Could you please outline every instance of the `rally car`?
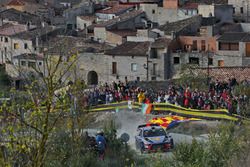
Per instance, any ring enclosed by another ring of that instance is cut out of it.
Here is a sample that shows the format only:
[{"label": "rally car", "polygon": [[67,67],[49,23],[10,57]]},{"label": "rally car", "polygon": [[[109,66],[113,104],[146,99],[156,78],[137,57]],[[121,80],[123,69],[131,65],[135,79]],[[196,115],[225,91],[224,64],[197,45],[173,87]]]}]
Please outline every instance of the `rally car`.
[{"label": "rally car", "polygon": [[174,142],[171,136],[167,134],[165,130],[160,126],[156,124],[147,124],[143,125],[139,125],[137,129],[138,132],[136,136],[135,135],[136,148],[140,150],[141,153],[150,152],[163,151],[167,151],[173,148],[174,146]]}]

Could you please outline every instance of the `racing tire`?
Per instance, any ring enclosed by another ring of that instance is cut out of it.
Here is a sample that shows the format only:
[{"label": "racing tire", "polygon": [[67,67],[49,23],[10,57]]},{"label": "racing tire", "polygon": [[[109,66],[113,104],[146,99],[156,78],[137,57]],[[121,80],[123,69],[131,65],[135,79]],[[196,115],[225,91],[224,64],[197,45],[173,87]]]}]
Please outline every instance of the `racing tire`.
[{"label": "racing tire", "polygon": [[170,148],[173,149],[174,147],[174,142],[172,138],[170,140]]},{"label": "racing tire", "polygon": [[140,153],[143,154],[145,153],[145,149],[143,144],[141,142],[140,147]]}]

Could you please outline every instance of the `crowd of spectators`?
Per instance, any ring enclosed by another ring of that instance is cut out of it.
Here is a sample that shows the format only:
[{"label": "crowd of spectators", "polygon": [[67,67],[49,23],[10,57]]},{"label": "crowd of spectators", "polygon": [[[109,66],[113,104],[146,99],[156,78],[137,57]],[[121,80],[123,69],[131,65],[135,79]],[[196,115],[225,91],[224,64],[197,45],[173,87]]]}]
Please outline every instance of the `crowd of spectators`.
[{"label": "crowd of spectators", "polygon": [[197,109],[207,110],[214,109],[228,109],[232,113],[240,113],[240,107],[247,99],[247,95],[240,95],[236,96],[233,92],[235,86],[238,84],[234,77],[227,82],[221,82],[217,80],[210,83],[208,91],[201,91],[195,88],[191,88],[187,85],[169,85],[167,89],[164,90],[154,91],[151,89],[143,89],[140,87],[132,85],[128,82],[124,82],[119,81],[118,83],[114,82],[109,85],[106,82],[105,84],[85,92],[83,97],[82,102],[85,107],[100,104],[106,104],[119,101],[128,100],[147,103],[155,103],[153,102],[162,103],[169,103],[188,108]]}]

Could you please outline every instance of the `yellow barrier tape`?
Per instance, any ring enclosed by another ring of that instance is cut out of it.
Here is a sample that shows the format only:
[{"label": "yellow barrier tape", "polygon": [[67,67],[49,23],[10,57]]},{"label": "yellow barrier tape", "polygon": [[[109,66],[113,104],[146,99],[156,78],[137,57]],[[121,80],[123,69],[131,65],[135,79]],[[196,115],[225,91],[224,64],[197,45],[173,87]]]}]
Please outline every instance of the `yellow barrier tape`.
[{"label": "yellow barrier tape", "polygon": [[211,118],[226,119],[236,121],[238,121],[238,118],[233,117],[228,115],[220,114],[207,113],[197,112],[188,111],[187,113],[187,111],[179,110],[171,108],[154,108],[154,110],[159,111],[174,111],[172,112],[188,115],[195,116],[204,117]]},{"label": "yellow barrier tape", "polygon": [[[184,110],[191,111],[198,111],[199,112],[203,110],[194,109],[186,108],[185,108],[181,106],[177,106],[173,104],[167,103],[153,103],[153,105],[162,105],[160,106],[164,105],[162,106],[167,105],[179,108]],[[224,112],[228,113],[228,110],[224,109],[210,109],[212,110],[208,110],[206,111],[217,112]]]}]

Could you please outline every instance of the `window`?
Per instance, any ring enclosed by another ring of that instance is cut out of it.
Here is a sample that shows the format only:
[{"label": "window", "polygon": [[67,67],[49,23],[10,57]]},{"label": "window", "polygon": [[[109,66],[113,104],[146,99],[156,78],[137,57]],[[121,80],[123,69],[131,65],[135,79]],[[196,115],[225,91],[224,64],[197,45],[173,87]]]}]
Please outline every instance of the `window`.
[{"label": "window", "polygon": [[14,43],[14,49],[19,49],[19,44],[18,43]]},{"label": "window", "polygon": [[208,65],[213,65],[213,58],[208,58]]},{"label": "window", "polygon": [[198,64],[199,66],[199,58],[194,57],[190,57],[189,59],[189,63],[192,64]]},{"label": "window", "polygon": [[8,40],[8,37],[5,37],[5,41],[7,44]]},{"label": "window", "polygon": [[155,10],[153,8],[152,13],[153,14],[155,14]]},{"label": "window", "polygon": [[192,49],[193,51],[197,51],[197,40],[194,40],[193,42]]},{"label": "window", "polygon": [[117,62],[112,62],[112,74],[117,74]]},{"label": "window", "polygon": [[36,63],[34,62],[28,62],[28,67],[35,68],[36,67]]},{"label": "window", "polygon": [[28,44],[26,43],[24,43],[24,49],[28,49]]},{"label": "window", "polygon": [[21,61],[21,66],[26,66],[26,61]]},{"label": "window", "polygon": [[219,45],[219,50],[230,50],[235,51],[239,50],[239,43],[224,43],[220,42]]},{"label": "window", "polygon": [[140,81],[140,77],[137,77],[137,81]]},{"label": "window", "polygon": [[235,14],[235,7],[233,7],[233,14]]},{"label": "window", "polygon": [[131,66],[131,70],[132,72],[136,72],[137,70],[137,64],[136,63],[132,63]]},{"label": "window", "polygon": [[178,57],[174,57],[174,58],[173,62],[174,60],[174,64],[180,64],[180,58]]},{"label": "window", "polygon": [[153,64],[152,75],[156,75],[157,65],[157,63],[155,63]]},{"label": "window", "polygon": [[250,57],[250,43],[246,43],[246,57]]},{"label": "window", "polygon": [[42,66],[42,62],[37,63],[40,65],[38,66]]},{"label": "window", "polygon": [[204,51],[206,50],[206,44],[205,40],[202,40],[201,43],[201,50]]},{"label": "window", "polygon": [[244,12],[244,8],[242,7],[240,7],[240,13],[243,14]]},{"label": "window", "polygon": [[152,82],[153,81],[157,80],[156,79],[155,75],[154,77],[151,77]]},{"label": "window", "polygon": [[158,57],[157,53],[157,49],[155,48],[151,48],[150,53],[150,58],[157,58]]},{"label": "window", "polygon": [[218,60],[218,66],[220,67],[224,67],[224,60]]},{"label": "window", "polygon": [[1,37],[1,42],[3,42],[3,37]]}]

